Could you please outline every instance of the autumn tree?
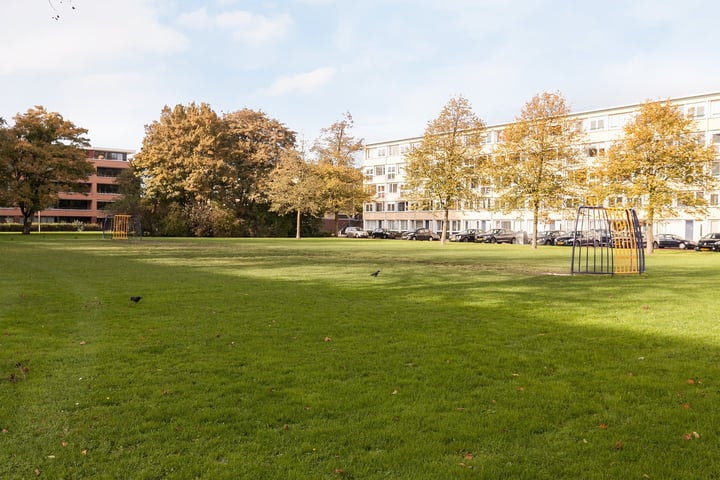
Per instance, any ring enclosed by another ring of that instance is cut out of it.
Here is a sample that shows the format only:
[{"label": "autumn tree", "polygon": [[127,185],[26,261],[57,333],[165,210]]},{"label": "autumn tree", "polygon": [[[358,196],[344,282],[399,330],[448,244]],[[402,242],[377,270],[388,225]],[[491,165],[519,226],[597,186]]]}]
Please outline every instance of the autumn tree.
[{"label": "autumn tree", "polygon": [[226,168],[222,150],[223,126],[217,114],[205,103],[200,104],[192,103],[187,106],[177,105],[173,108],[166,106],[162,109],[160,119],[145,127],[145,134],[141,150],[133,159],[133,169],[143,180],[145,196],[159,203],[176,203],[184,205],[190,202],[211,200],[217,195],[223,181]]},{"label": "autumn tree", "polygon": [[622,196],[630,202],[641,200],[647,225],[646,240],[648,252],[653,252],[654,224],[656,219],[675,214],[674,203],[687,209],[702,211],[706,204],[706,199],[699,192],[712,190],[711,164],[714,158],[714,150],[706,144],[704,134],[696,132],[694,119],[684,115],[679,108],[668,101],[663,102],[649,101],[643,104],[633,120],[625,125],[623,138],[609,148],[607,162],[601,166],[599,176],[613,194]]},{"label": "autumn tree", "polygon": [[324,209],[323,194],[323,182],[316,165],[306,163],[298,152],[290,150],[285,152],[282,159],[276,166],[265,183],[266,193],[271,205],[270,210],[283,215],[291,213],[296,213],[296,239],[301,239],[301,214],[315,214],[320,212]]},{"label": "autumn tree", "polygon": [[242,224],[243,233],[253,235],[265,234],[276,215],[269,218],[268,211],[269,205],[261,186],[286,150],[294,146],[295,134],[278,121],[267,117],[264,113],[246,109],[218,116],[208,104],[191,104],[187,106],[178,105],[173,108],[165,107],[159,120],[146,127],[146,133],[141,151],[135,156],[133,163],[137,175],[143,180],[145,198],[153,203],[157,215],[172,215],[173,232],[181,235],[183,216],[189,233],[198,232],[206,236],[211,229],[201,221],[203,215],[219,219],[227,225],[228,213],[234,215]]},{"label": "autumn tree", "polygon": [[222,200],[228,208],[234,208],[237,216],[243,219],[247,233],[254,235],[262,235],[274,232],[269,231],[272,219],[266,218],[269,205],[268,198],[263,187],[271,173],[285,155],[295,147],[296,133],[277,120],[269,117],[264,112],[248,109],[244,109],[225,114],[222,118],[225,128],[225,137],[227,176],[228,183]]},{"label": "autumn tree", "polygon": [[428,122],[421,142],[410,150],[406,156],[406,182],[405,187],[410,193],[409,197],[416,203],[423,204],[432,210],[438,209],[443,212],[443,223],[441,240],[443,244],[447,238],[449,211],[454,208],[459,208],[463,202],[472,202],[475,196],[475,187],[483,177],[484,162],[485,156],[481,154],[485,133],[485,123],[474,114],[470,103],[466,98],[459,96],[450,100],[443,108],[437,118]]},{"label": "autumn tree", "polygon": [[363,178],[360,169],[355,166],[355,155],[363,149],[363,140],[354,138],[350,133],[354,125],[351,113],[346,111],[341,120],[335,122],[330,126],[322,129],[311,150],[316,156],[320,172],[324,182],[324,187],[326,210],[334,214],[334,231],[337,232],[339,227],[339,214],[345,213],[352,217],[356,215],[367,197],[363,188]]},{"label": "autumn tree", "polygon": [[56,201],[60,192],[84,192],[87,188],[87,177],[94,172],[94,167],[87,160],[83,147],[89,146],[89,140],[84,136],[88,130],[76,126],[56,112],[48,112],[42,105],[30,109],[24,114],[19,114],[14,117],[14,124],[10,128],[3,122],[0,126],[0,189],[3,203],[19,208],[23,217],[23,234],[30,234],[33,217],[37,212],[49,207]]},{"label": "autumn tree", "polygon": [[579,152],[577,145],[581,141],[582,133],[579,122],[569,117],[570,108],[562,94],[545,92],[535,96],[527,102],[514,122],[506,126],[502,134],[503,141],[498,146],[493,159],[493,184],[496,194],[496,206],[506,211],[529,208],[533,214],[532,248],[537,248],[538,225],[541,212],[561,208],[565,199],[576,194],[577,182],[585,183],[586,177],[573,170],[584,168],[579,161]]}]

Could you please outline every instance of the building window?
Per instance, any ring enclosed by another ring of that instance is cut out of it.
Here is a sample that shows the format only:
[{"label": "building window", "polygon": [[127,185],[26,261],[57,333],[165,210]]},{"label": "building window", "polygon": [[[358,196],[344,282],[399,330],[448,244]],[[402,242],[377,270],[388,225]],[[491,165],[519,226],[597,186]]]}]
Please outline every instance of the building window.
[{"label": "building window", "polygon": [[375,211],[378,212],[383,212],[384,210],[384,204],[381,202],[376,202],[375,205]]},{"label": "building window", "polygon": [[710,197],[709,204],[712,206],[718,206],[720,197],[720,195],[716,194],[711,194]]},{"label": "building window", "polygon": [[600,117],[595,117],[597,118],[592,118],[588,120],[588,128],[590,131],[594,131],[601,130],[605,129],[605,119]]},{"label": "building window", "polygon": [[390,180],[394,180],[396,175],[396,166],[394,165],[389,165],[387,168],[387,179]]},{"label": "building window", "polygon": [[385,174],[385,167],[381,165],[379,166],[375,166],[374,171],[374,175],[377,176],[381,176]]},{"label": "building window", "polygon": [[373,212],[373,205],[372,203],[369,203],[365,204],[365,212]]},{"label": "building window", "polygon": [[686,116],[693,118],[701,118],[705,117],[705,105],[698,103],[696,104],[686,105],[685,110]]},{"label": "building window", "polygon": [[100,194],[116,194],[120,193],[120,186],[116,184],[97,184],[97,193]]},{"label": "building window", "polygon": [[396,204],[394,203],[389,203],[386,205],[388,213],[389,212],[393,212],[396,211]]},{"label": "building window", "polygon": [[713,100],[711,103],[711,115],[714,116],[720,116],[720,100]]},{"label": "building window", "polygon": [[397,143],[396,145],[392,145],[388,147],[388,155],[391,156],[395,156],[399,155],[399,146]]},{"label": "building window", "polygon": [[397,205],[397,211],[401,212],[406,211],[408,210],[407,206],[408,208],[407,202],[398,202]]},{"label": "building window", "polygon": [[385,196],[385,185],[378,185],[377,188],[376,194],[377,198],[384,198]]}]

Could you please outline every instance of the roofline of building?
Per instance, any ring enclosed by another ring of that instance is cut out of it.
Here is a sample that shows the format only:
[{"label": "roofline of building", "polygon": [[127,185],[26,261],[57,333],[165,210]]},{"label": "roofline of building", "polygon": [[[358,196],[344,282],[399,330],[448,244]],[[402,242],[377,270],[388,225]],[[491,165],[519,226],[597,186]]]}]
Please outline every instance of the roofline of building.
[{"label": "roofline of building", "polygon": [[[677,97],[670,97],[655,99],[649,99],[636,103],[610,107],[605,107],[597,109],[584,110],[570,113],[569,117],[584,117],[609,111],[613,111],[625,109],[632,110],[637,108],[644,103],[650,101],[656,101],[660,102],[669,101],[674,103],[695,99],[703,98],[713,96],[720,96],[720,92],[711,92],[707,93],[690,95]],[[395,139],[369,143],[365,144],[365,148],[380,146],[389,144],[404,143],[421,140],[422,135]],[[515,120],[511,121],[486,125],[486,129],[490,130],[504,127],[513,123]]]}]

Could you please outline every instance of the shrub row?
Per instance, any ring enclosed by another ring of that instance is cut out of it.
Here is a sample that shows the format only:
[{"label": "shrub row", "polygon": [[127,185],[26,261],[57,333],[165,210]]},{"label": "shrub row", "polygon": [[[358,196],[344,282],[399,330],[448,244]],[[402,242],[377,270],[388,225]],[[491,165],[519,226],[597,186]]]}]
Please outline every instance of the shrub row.
[{"label": "shrub row", "polygon": [[[40,227],[41,232],[69,232],[86,231],[97,232],[101,231],[100,225],[94,224],[84,223],[80,226],[72,223],[43,223]],[[0,232],[22,232],[22,224],[14,223],[0,223]],[[37,233],[37,224],[33,224],[32,231]]]}]

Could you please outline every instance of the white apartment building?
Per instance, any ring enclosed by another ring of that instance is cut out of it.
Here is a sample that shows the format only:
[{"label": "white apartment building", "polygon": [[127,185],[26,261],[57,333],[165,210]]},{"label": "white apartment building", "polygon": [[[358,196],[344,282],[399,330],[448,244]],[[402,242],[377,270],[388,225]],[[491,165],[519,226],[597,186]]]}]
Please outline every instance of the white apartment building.
[{"label": "white apartment building", "polygon": [[[369,230],[380,227],[392,230],[402,231],[425,227],[438,231],[442,230],[442,212],[413,210],[403,195],[405,172],[405,155],[413,145],[421,141],[422,136],[367,144],[364,150],[362,165],[365,186],[373,196],[372,201],[364,204],[364,228]],[[579,146],[585,153],[588,162],[600,160],[612,143],[623,136],[623,127],[639,109],[640,103],[626,106],[601,109],[570,114],[581,122],[585,135],[584,144]],[[483,196],[487,198],[487,207],[476,210],[455,210],[450,212],[449,233],[469,228],[485,230],[496,228],[507,228],[532,234],[532,211],[517,211],[506,213],[489,208],[493,203],[492,187],[481,187]],[[706,139],[707,144],[714,145],[718,155],[711,172],[720,179],[720,92],[670,99],[671,103],[678,105],[685,114],[695,119],[697,132]],[[676,205],[677,214],[675,218],[656,219],[655,233],[673,233],[689,239],[697,239],[705,233],[720,232],[720,189],[709,192],[698,192],[708,200],[710,205],[708,214],[700,218]],[[538,226],[539,230],[573,230],[576,212],[575,207],[547,213]],[[487,126],[486,147],[488,152],[492,152],[495,145],[501,140],[503,128],[508,124],[497,124]],[[644,213],[641,206],[635,208],[642,223]]]}]

